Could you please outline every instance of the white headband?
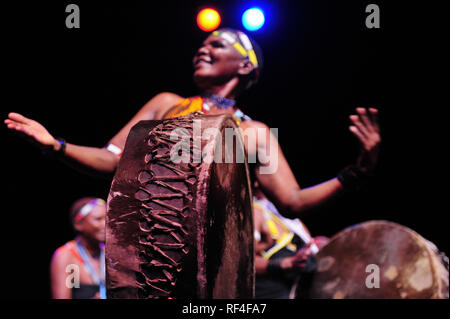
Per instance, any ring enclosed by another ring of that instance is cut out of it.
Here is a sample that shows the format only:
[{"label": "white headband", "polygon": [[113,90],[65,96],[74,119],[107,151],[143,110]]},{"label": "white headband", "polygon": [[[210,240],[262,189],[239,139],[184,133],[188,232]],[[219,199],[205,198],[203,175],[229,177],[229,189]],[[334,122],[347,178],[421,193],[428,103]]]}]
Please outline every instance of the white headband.
[{"label": "white headband", "polygon": [[85,217],[92,212],[93,208],[98,205],[104,205],[105,203],[106,202],[102,199],[98,198],[94,200],[93,200],[82,206],[82,207],[75,216],[74,221],[77,222],[81,220]]}]

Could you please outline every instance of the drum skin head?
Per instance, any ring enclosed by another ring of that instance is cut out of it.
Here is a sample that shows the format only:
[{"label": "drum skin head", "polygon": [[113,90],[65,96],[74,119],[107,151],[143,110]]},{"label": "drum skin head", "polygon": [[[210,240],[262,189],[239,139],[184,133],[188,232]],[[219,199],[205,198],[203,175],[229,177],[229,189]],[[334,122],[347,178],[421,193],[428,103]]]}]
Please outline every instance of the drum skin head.
[{"label": "drum skin head", "polygon": [[[187,129],[189,139],[193,137],[193,119],[202,121],[202,129],[215,128],[221,131],[227,128],[237,128],[233,119],[227,115],[216,116],[190,115],[183,117],[157,121],[142,121],[135,125],[130,132],[110,190],[106,223],[106,248],[107,298],[253,298],[254,274],[253,222],[248,162],[240,163],[189,162],[177,164],[170,160],[169,154],[176,141],[170,140],[170,132],[177,128]],[[210,135],[208,139],[202,140],[202,148],[211,153],[216,148],[204,146],[215,146],[221,137]],[[192,153],[195,147],[191,145]]]},{"label": "drum skin head", "polygon": [[316,255],[318,264],[317,269],[309,283],[303,283],[307,286],[300,289],[303,298],[315,298],[338,299],[346,298],[363,299],[369,298],[376,299],[383,299],[388,298],[397,299],[448,298],[448,270],[443,265],[439,257],[433,249],[428,241],[409,228],[388,221],[369,221],[347,228],[336,235]]}]

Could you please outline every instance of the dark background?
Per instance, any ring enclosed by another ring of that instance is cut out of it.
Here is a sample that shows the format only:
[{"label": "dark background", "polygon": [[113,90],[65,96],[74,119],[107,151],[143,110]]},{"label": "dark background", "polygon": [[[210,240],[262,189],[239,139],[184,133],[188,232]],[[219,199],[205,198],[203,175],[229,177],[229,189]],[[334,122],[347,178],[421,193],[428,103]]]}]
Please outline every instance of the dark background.
[{"label": "dark background", "polygon": [[[379,107],[383,142],[377,177],[369,188],[357,195],[346,196],[303,219],[313,234],[331,236],[344,228],[367,220],[384,219],[410,227],[448,253],[448,27],[448,4],[443,1],[414,3],[407,1],[328,1],[318,0],[286,1],[172,1],[108,2],[78,1],[28,2],[2,5],[2,48],[3,54],[2,119],[12,110],[41,122],[54,136],[62,136],[71,143],[101,147],[154,95],[165,90],[185,96],[199,94],[192,82],[191,57],[207,34],[197,28],[194,18],[201,7],[209,5],[218,9],[222,17],[222,26],[241,28],[240,17],[247,5],[259,4],[266,12],[266,25],[252,35],[263,49],[265,69],[259,85],[238,100],[239,107],[251,117],[279,129],[280,144],[301,186],[307,187],[333,177],[343,167],[355,160],[358,150],[357,139],[348,131],[349,117],[356,107]],[[1,224],[2,270],[2,295],[8,298],[49,298],[48,267],[53,251],[74,236],[68,218],[69,207],[74,200],[86,196],[107,197],[110,181],[82,175],[59,162],[47,159],[38,150],[3,127],[1,131],[2,151],[2,217]],[[365,7],[370,3],[379,4],[381,11],[381,29],[365,28]],[[77,3],[81,10],[81,29],[67,29],[65,8],[68,3]]]}]

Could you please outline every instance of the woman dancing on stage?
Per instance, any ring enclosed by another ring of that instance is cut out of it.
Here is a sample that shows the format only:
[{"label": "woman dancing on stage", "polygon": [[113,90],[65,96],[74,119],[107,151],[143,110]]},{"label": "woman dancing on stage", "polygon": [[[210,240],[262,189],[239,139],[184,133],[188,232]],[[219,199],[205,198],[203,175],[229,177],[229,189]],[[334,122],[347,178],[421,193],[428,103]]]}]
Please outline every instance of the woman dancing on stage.
[{"label": "woman dancing on stage", "polygon": [[[356,108],[356,114],[349,116],[353,124],[348,128],[360,141],[361,151],[355,163],[340,171],[337,177],[311,187],[301,189],[277,141],[266,124],[251,119],[236,107],[235,100],[239,94],[257,82],[262,66],[262,56],[257,44],[244,33],[233,29],[221,29],[209,35],[193,57],[194,72],[193,77],[196,85],[203,93],[199,96],[185,98],[173,93],[164,92],[157,95],[144,105],[130,121],[102,148],[75,145],[53,137],[40,123],[16,113],[10,113],[5,122],[8,128],[23,133],[31,138],[43,148],[50,148],[60,155],[63,160],[93,170],[105,173],[113,173],[117,166],[130,129],[139,121],[175,117],[198,111],[210,114],[232,114],[242,130],[265,130],[267,138],[251,141],[251,134],[244,140],[247,155],[259,159],[258,153],[269,154],[268,163],[255,163],[252,173],[266,197],[270,199],[284,216],[290,218],[300,218],[306,211],[329,201],[349,189],[355,189],[372,173],[377,161],[379,147],[381,141],[377,116],[378,110],[374,108]],[[277,164],[275,172],[268,174],[260,174],[260,168],[271,164],[274,160]],[[271,152],[270,147],[274,147],[278,150]],[[271,268],[277,267],[275,263]]]},{"label": "woman dancing on stage", "polygon": [[[261,57],[254,42],[251,40],[252,49],[245,49],[242,39],[250,39],[243,33],[229,28],[213,32],[205,41],[194,56],[194,80],[199,89],[203,92],[202,96],[185,99],[176,94],[166,92],[158,94],[142,107],[136,115],[102,148],[74,145],[52,136],[40,123],[16,113],[10,113],[5,121],[8,128],[28,135],[44,148],[52,147],[55,152],[61,152],[65,159],[97,171],[108,173],[114,172],[130,129],[139,121],[171,117],[202,109],[210,114],[222,114],[226,113],[240,115],[242,129],[265,129],[272,140],[277,140],[270,133],[270,129],[266,124],[248,119],[235,107],[235,100],[241,92],[256,82],[261,66]],[[381,141],[377,119],[377,109],[356,108],[356,114],[349,117],[353,123],[349,128],[361,143],[361,153],[350,174],[344,174],[340,182],[337,177],[313,187],[301,189],[298,184],[282,152],[278,152],[278,168],[275,173],[261,175],[255,166],[256,177],[265,194],[290,217],[298,217],[301,212],[320,204],[343,192],[343,183],[372,171],[377,161],[379,145]],[[246,149],[249,156],[269,147],[270,143],[264,140],[258,140],[256,148]],[[254,144],[247,141],[246,147]],[[249,50],[253,50],[253,54],[249,56]]]}]

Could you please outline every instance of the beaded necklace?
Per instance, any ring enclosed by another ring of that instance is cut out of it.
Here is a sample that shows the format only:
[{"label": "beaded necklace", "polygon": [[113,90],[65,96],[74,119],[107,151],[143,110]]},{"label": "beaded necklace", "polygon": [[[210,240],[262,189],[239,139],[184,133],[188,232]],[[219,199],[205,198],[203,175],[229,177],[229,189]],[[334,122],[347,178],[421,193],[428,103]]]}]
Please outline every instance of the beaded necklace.
[{"label": "beaded necklace", "polygon": [[208,105],[206,106],[207,110],[209,111],[210,106],[213,105],[221,109],[228,109],[235,106],[236,102],[237,101],[229,99],[214,94],[208,93],[203,93],[202,96],[204,100],[204,104]]},{"label": "beaded necklace", "polygon": [[[208,93],[203,93],[201,96],[203,100],[202,110],[206,115],[210,111],[211,105],[213,105],[223,110],[225,110],[235,106],[236,102],[235,100],[228,99],[214,94]],[[238,124],[245,120],[251,120],[251,118],[246,115],[237,107],[233,115],[238,121]]]}]

